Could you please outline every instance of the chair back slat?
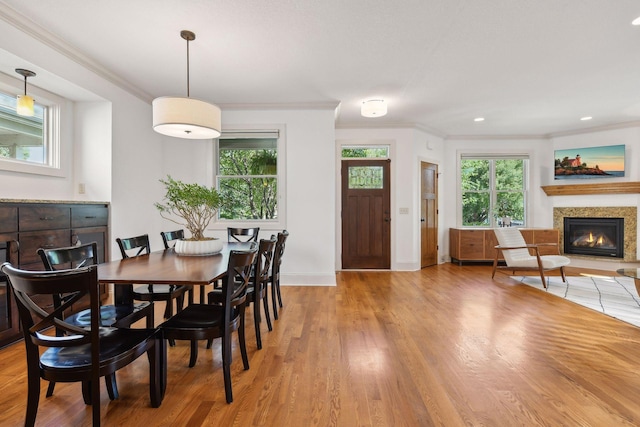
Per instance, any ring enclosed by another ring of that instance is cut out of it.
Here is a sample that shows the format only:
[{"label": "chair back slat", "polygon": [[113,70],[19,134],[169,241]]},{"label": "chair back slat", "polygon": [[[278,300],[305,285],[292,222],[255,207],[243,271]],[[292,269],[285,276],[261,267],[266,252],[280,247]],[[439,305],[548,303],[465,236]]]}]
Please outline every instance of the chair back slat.
[{"label": "chair back slat", "polygon": [[240,228],[228,227],[227,230],[228,238],[228,242],[257,242],[260,228],[259,227],[249,228]]},{"label": "chair back slat", "polygon": [[150,253],[151,251],[150,247],[150,243],[148,233],[143,235],[137,236],[129,238],[117,238],[116,241],[120,249],[123,260],[124,259]]},{"label": "chair back slat", "polygon": [[176,230],[174,231],[162,232],[160,233],[163,240],[163,242],[165,249],[169,249],[169,247],[175,245],[175,241],[173,245],[170,245],[170,242],[185,238],[184,237],[184,230]]}]

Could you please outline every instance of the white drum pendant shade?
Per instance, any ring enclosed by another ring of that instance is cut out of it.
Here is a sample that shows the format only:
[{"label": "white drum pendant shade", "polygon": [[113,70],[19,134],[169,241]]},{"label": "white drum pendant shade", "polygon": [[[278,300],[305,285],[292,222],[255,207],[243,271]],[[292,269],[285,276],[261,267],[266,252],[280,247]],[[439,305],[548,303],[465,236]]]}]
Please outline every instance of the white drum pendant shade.
[{"label": "white drum pendant shade", "polygon": [[221,109],[217,106],[194,98],[178,97],[160,97],[153,100],[152,106],[153,112],[153,129],[157,132],[169,136],[190,139],[212,139],[221,136]]}]

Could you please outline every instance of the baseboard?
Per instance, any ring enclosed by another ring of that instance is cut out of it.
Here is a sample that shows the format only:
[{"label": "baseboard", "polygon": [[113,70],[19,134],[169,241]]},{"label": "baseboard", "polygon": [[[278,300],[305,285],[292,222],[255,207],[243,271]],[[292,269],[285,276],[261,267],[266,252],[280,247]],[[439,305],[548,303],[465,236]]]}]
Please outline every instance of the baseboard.
[{"label": "baseboard", "polygon": [[291,286],[336,286],[336,277],[335,273],[333,274],[319,274],[315,275],[295,274],[281,274],[281,285],[284,286],[290,285]]}]

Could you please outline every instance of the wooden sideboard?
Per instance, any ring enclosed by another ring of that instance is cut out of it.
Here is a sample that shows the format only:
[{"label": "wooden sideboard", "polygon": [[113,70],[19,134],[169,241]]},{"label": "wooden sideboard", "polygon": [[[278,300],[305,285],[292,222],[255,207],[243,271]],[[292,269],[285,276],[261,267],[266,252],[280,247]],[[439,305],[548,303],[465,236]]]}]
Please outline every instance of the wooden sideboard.
[{"label": "wooden sideboard", "polygon": [[[496,251],[495,246],[499,244],[492,229],[450,228],[449,238],[450,246],[450,257],[452,262],[457,262],[460,266],[464,262],[493,262]],[[559,243],[559,231],[555,229],[524,228],[520,229],[526,242],[531,244],[536,243]],[[554,254],[558,253],[558,246],[543,246],[539,248],[540,255]]]},{"label": "wooden sideboard", "polygon": [[[18,242],[19,249],[10,252],[8,259],[13,265],[26,270],[43,270],[43,265],[36,251],[40,248],[57,248],[93,242],[97,241],[99,262],[109,261],[109,203],[97,203],[6,201],[0,201],[0,242],[14,240]],[[17,319],[17,309],[7,286],[0,281],[0,347],[22,338]],[[51,309],[52,301],[48,298],[39,302],[44,309]],[[101,284],[101,294],[103,301],[108,295],[107,287]],[[72,310],[77,311],[85,308],[86,304],[80,304]],[[4,260],[6,255],[2,252],[0,259]],[[1,253],[4,247],[0,247]]]}]

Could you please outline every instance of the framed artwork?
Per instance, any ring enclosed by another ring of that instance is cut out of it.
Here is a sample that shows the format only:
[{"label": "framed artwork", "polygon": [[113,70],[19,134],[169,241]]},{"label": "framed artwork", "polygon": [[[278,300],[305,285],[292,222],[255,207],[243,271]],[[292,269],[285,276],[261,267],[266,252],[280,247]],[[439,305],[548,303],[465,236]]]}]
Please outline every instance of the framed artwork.
[{"label": "framed artwork", "polygon": [[555,160],[554,175],[554,179],[558,180],[567,179],[583,179],[623,177],[625,174],[625,145],[613,145],[611,146],[605,146],[578,148],[571,149],[555,150],[554,155]]}]

